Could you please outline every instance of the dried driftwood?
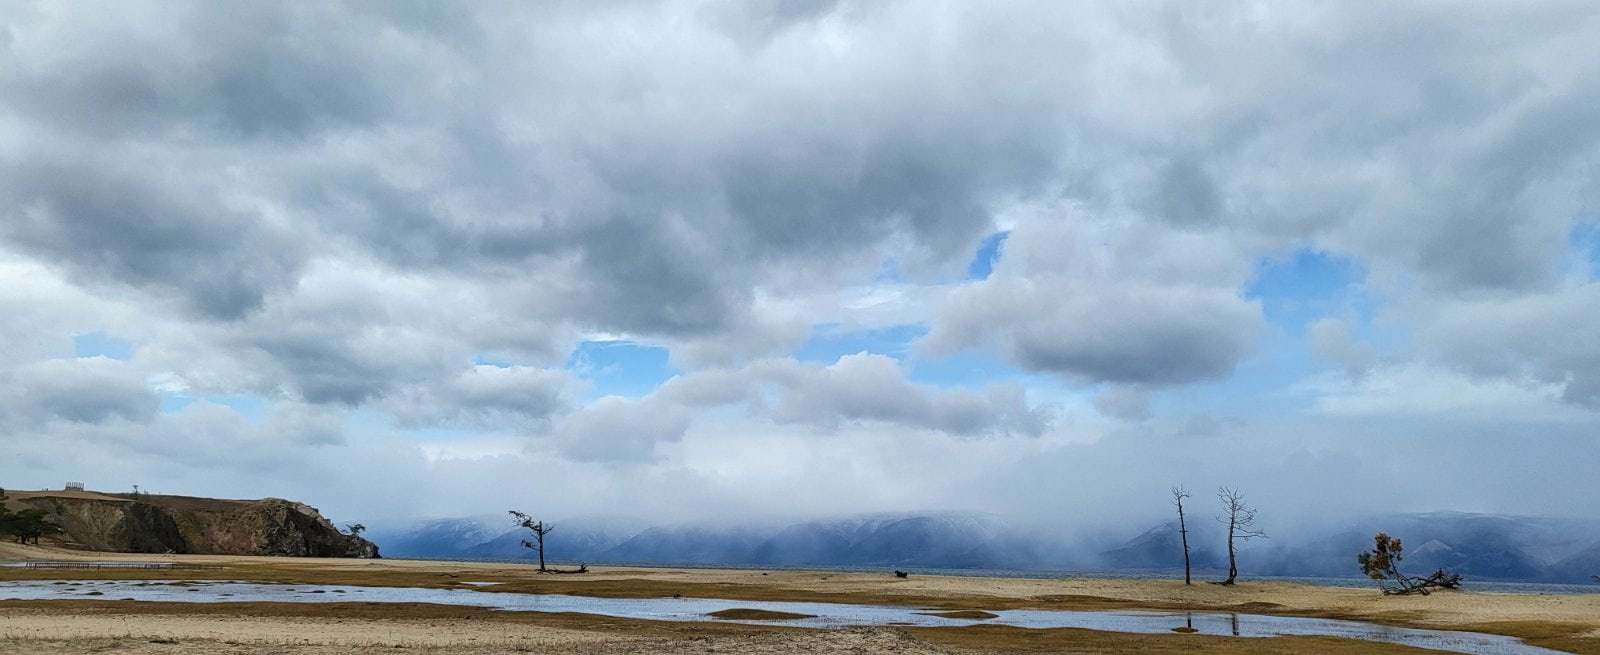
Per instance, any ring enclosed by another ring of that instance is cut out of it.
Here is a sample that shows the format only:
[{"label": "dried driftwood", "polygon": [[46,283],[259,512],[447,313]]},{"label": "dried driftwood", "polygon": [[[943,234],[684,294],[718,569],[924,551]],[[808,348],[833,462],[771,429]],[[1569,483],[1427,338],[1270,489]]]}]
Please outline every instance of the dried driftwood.
[{"label": "dried driftwood", "polygon": [[1390,587],[1380,583],[1380,587],[1386,595],[1402,595],[1415,593],[1427,596],[1432,588],[1455,589],[1460,588],[1461,582],[1460,574],[1440,569],[1428,577],[1403,577],[1395,581],[1397,587]]}]

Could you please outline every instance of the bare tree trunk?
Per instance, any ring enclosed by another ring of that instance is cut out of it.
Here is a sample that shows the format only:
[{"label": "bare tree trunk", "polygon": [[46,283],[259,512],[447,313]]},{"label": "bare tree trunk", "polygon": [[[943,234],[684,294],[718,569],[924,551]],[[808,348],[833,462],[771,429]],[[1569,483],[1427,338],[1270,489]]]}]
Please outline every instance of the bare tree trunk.
[{"label": "bare tree trunk", "polygon": [[545,536],[555,528],[554,524],[534,520],[530,515],[514,510],[509,511],[518,526],[529,530],[534,535],[534,540],[523,539],[521,542],[524,547],[534,550],[538,553],[539,561],[539,572],[544,573],[552,572],[545,566],[544,547]]},{"label": "bare tree trunk", "polygon": [[1172,492],[1180,521],[1180,535],[1184,554],[1185,574],[1185,585],[1192,585],[1191,572],[1190,549],[1187,540],[1187,533],[1182,499],[1190,495],[1181,487],[1173,487]]},{"label": "bare tree trunk", "polygon": [[1227,550],[1228,554],[1229,568],[1227,579],[1222,583],[1225,585],[1233,585],[1237,577],[1236,555],[1234,537],[1235,539],[1235,523],[1230,521],[1229,526]]},{"label": "bare tree trunk", "polygon": [[1236,562],[1236,540],[1247,540],[1258,537],[1266,538],[1264,531],[1254,528],[1256,510],[1247,505],[1242,494],[1233,488],[1223,487],[1219,490],[1218,497],[1224,506],[1227,518],[1218,518],[1219,522],[1226,523],[1228,531],[1227,540],[1229,571],[1227,579],[1218,584],[1231,585],[1235,583],[1238,574]]}]

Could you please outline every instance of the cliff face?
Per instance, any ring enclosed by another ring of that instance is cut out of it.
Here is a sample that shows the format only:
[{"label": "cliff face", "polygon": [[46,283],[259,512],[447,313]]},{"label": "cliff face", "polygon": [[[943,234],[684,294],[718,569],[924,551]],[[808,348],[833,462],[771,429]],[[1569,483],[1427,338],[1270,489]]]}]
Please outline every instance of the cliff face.
[{"label": "cliff face", "polygon": [[80,492],[76,493],[16,493],[13,498],[21,504],[50,512],[52,520],[63,528],[63,542],[94,550],[123,552],[374,558],[379,557],[377,545],[358,536],[343,534],[315,509],[304,504],[280,499],[246,501],[146,495],[106,495]]}]

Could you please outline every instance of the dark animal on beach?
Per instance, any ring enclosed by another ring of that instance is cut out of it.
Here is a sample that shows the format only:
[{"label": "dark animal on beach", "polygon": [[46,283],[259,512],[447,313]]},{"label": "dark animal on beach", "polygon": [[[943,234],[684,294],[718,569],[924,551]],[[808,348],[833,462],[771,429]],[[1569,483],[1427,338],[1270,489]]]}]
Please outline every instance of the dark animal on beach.
[{"label": "dark animal on beach", "polygon": [[909,578],[909,573],[902,571],[897,570],[893,572],[897,578]]}]

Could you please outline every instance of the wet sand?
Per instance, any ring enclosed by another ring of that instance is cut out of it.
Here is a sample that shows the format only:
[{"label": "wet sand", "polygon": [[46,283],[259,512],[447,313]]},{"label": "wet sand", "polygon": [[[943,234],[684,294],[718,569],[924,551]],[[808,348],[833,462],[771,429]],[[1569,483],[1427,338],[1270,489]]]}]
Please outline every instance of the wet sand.
[{"label": "wet sand", "polygon": [[[1600,653],[1600,595],[1556,596],[1442,591],[1426,597],[1384,597],[1375,590],[1331,588],[1277,582],[1184,586],[1181,581],[1080,579],[1046,580],[857,573],[595,567],[584,575],[542,575],[523,565],[402,560],[348,560],[84,553],[9,545],[0,546],[0,560],[166,561],[217,568],[162,570],[36,570],[0,567],[0,579],[204,579],[449,588],[487,582],[486,590],[624,597],[699,597],[911,605],[944,610],[1051,609],[1130,609],[1213,610],[1355,619],[1397,625],[1490,632],[1521,637],[1536,645],[1575,652]],[[934,652],[1431,652],[1364,642],[1319,638],[1240,639],[1205,635],[1128,635],[1078,630],[1024,630],[994,626],[977,628],[884,628],[818,631],[778,627],[717,624],[667,624],[577,615],[516,614],[431,606],[394,607],[355,603],[309,608],[277,603],[253,603],[203,607],[103,601],[0,602],[0,655],[25,652],[226,653],[379,651],[399,647],[411,652],[752,652],[757,653]]]}]

